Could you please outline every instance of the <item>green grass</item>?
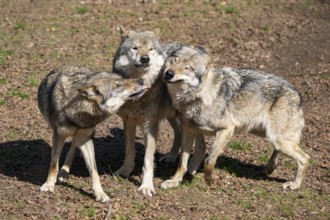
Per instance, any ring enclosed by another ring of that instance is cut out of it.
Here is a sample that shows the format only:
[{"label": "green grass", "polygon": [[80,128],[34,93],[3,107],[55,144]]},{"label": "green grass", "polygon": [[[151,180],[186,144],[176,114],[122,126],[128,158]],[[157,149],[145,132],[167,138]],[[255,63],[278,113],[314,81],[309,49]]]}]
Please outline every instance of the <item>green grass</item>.
[{"label": "green grass", "polygon": [[12,88],[14,89],[10,89],[8,93],[9,96],[14,96],[21,97],[19,98],[25,99],[29,98],[29,94],[25,92],[20,91],[18,88]]},{"label": "green grass", "polygon": [[0,84],[2,84],[3,85],[8,83],[8,80],[4,78],[0,78]]},{"label": "green grass", "polygon": [[0,64],[4,62],[7,58],[9,56],[14,53],[12,52],[14,51],[0,49]]},{"label": "green grass", "polygon": [[89,12],[90,11],[89,8],[82,6],[84,7],[77,7],[75,10],[75,14],[85,14]]},{"label": "green grass", "polygon": [[266,163],[268,160],[268,155],[266,154],[262,154],[264,155],[260,155],[258,158],[258,161],[262,163]]},{"label": "green grass", "polygon": [[270,30],[270,29],[269,25],[264,25],[263,28],[264,31],[268,33]]},{"label": "green grass", "polygon": [[239,205],[245,209],[251,210],[251,211],[255,210],[255,208],[251,203],[250,201],[247,201],[243,199],[239,198],[237,201],[238,205]]},{"label": "green grass", "polygon": [[4,98],[0,98],[0,106],[3,105],[7,104],[6,103],[6,99]]},{"label": "green grass", "polygon": [[95,217],[96,213],[96,211],[94,207],[92,207],[86,206],[85,209],[80,210],[79,213],[81,216],[86,216],[90,218],[91,218]]},{"label": "green grass", "polygon": [[305,92],[305,94],[307,97],[311,97],[315,95],[314,94],[313,90],[309,90]]},{"label": "green grass", "polygon": [[239,10],[234,6],[228,6],[224,8],[224,12],[227,14],[239,14]]},{"label": "green grass", "polygon": [[30,77],[29,75],[27,80],[29,84],[29,85],[34,87],[39,85],[40,82],[39,81],[34,75],[30,75]]},{"label": "green grass", "polygon": [[26,24],[24,23],[16,23],[15,27],[14,28],[14,29],[19,30],[25,30],[26,26]]},{"label": "green grass", "polygon": [[251,150],[252,148],[253,147],[249,144],[243,143],[236,141],[231,141],[230,143],[229,141],[228,147],[235,150],[243,150],[241,151]]}]

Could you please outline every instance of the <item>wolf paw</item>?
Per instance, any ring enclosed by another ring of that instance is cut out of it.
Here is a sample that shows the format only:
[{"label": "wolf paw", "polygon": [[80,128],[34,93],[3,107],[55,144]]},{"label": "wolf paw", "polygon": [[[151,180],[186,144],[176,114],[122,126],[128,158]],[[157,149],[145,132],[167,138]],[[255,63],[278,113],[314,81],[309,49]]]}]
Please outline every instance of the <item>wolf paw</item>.
[{"label": "wolf paw", "polygon": [[148,186],[143,184],[139,187],[138,191],[142,193],[144,196],[148,196],[151,197],[156,194],[156,193],[153,186]]},{"label": "wolf paw", "polygon": [[168,154],[160,158],[160,162],[162,163],[165,162],[163,163],[168,163],[172,164],[176,163],[178,156],[179,155],[174,155]]},{"label": "wolf paw", "polygon": [[274,164],[267,164],[261,172],[263,175],[269,175],[276,169],[276,165]]},{"label": "wolf paw", "polygon": [[133,168],[125,167],[127,166],[123,166],[115,172],[114,175],[119,176],[120,176],[128,178],[133,170]]},{"label": "wolf paw", "polygon": [[214,183],[214,179],[215,179],[213,175],[211,174],[213,173],[206,170],[205,171],[204,178],[208,186],[210,186]]},{"label": "wolf paw", "polygon": [[64,182],[64,180],[69,178],[69,173],[66,171],[62,169],[59,171],[58,177],[58,181],[60,182]]},{"label": "wolf paw", "polygon": [[290,181],[283,184],[283,189],[289,189],[294,190],[299,188],[300,186],[300,185],[294,182]]},{"label": "wolf paw", "polygon": [[95,200],[102,203],[106,203],[110,201],[109,197],[102,191],[103,192],[94,192]]},{"label": "wolf paw", "polygon": [[172,179],[170,179],[165,181],[161,184],[161,188],[163,189],[167,189],[179,186],[179,185],[181,181],[176,180]]},{"label": "wolf paw", "polygon": [[53,184],[45,183],[40,187],[40,191],[43,192],[53,192],[55,187],[55,185]]}]

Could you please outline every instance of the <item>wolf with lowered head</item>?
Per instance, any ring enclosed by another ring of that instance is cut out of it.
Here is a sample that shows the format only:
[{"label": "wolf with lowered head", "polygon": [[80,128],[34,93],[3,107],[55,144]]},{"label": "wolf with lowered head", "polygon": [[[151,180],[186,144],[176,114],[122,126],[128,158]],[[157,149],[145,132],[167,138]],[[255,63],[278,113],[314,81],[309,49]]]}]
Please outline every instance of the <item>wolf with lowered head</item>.
[{"label": "wolf with lowered head", "polygon": [[[148,88],[142,79],[125,79],[113,73],[105,72],[94,72],[86,68],[74,66],[63,66],[53,70],[44,78],[39,87],[38,94],[38,105],[41,113],[46,121],[53,130],[51,161],[47,180],[39,189],[44,192],[48,191],[53,192],[58,177],[60,181],[68,174],[76,149],[79,148],[82,154],[89,172],[92,178],[93,192],[96,200],[104,203],[109,201],[109,197],[104,192],[102,188],[97,170],[95,159],[94,146],[91,138],[97,124],[103,121],[110,115],[115,113],[127,100],[137,98],[142,95]],[[65,139],[72,136],[72,143],[64,164],[58,176],[59,164],[59,160]]]}]

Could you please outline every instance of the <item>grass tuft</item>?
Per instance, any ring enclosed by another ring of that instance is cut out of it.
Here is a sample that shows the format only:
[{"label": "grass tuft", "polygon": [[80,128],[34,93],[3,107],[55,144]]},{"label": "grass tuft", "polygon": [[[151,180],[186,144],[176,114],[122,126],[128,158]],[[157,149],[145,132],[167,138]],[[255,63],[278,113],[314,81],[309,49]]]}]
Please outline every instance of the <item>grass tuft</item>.
[{"label": "grass tuft", "polygon": [[75,14],[85,14],[89,12],[89,8],[85,7],[77,7],[75,10]]}]

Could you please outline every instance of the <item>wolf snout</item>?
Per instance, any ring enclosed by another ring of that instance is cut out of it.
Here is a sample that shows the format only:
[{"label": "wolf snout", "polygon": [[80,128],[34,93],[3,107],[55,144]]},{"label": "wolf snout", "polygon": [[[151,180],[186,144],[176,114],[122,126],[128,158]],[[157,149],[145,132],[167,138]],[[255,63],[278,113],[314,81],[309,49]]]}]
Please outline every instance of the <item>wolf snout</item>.
[{"label": "wolf snout", "polygon": [[150,60],[149,56],[145,55],[143,56],[141,56],[140,60],[141,64],[148,64]]},{"label": "wolf snout", "polygon": [[174,71],[170,70],[167,70],[164,74],[164,80],[168,81],[172,79],[173,78],[175,74]]}]

